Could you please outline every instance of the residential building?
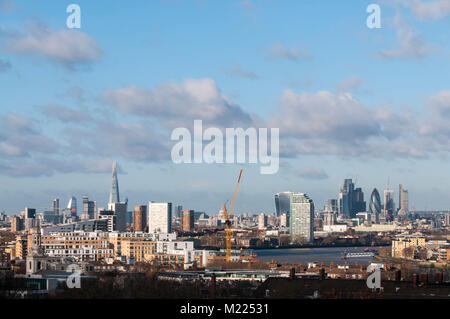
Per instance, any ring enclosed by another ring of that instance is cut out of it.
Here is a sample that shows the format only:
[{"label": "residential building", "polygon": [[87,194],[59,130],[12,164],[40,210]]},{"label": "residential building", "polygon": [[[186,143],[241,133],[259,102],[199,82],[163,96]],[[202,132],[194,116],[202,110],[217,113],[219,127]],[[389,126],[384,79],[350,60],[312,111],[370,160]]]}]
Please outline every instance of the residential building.
[{"label": "residential building", "polygon": [[172,203],[159,203],[149,202],[148,207],[148,218],[149,232],[151,233],[155,232],[168,233],[172,232]]},{"label": "residential building", "polygon": [[291,199],[290,224],[290,234],[291,242],[304,243],[312,243],[314,238],[314,205],[313,200],[308,197],[307,195],[302,193],[298,194],[292,193],[290,201]]}]

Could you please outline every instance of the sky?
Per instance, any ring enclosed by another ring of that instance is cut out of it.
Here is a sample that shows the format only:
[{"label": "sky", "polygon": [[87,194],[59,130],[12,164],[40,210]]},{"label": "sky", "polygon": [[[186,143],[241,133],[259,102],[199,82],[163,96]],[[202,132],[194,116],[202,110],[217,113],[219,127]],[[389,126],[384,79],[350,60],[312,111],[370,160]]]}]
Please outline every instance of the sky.
[{"label": "sky", "polygon": [[[84,194],[106,207],[110,186],[112,161],[118,161],[121,199],[128,198],[130,206],[155,201],[169,201],[189,209],[216,214],[225,201],[231,200],[240,168],[244,171],[235,209],[236,213],[274,212],[274,194],[283,190],[307,193],[321,210],[327,199],[336,198],[345,178],[353,178],[365,193],[366,202],[375,187],[381,192],[389,186],[397,192],[400,183],[409,190],[410,210],[447,210],[450,206],[450,173],[448,169],[450,125],[450,0],[275,1],[269,0],[222,1],[202,0],[66,1],[56,0],[38,1],[0,0],[0,210],[14,215],[27,206],[41,211],[50,208],[52,198],[59,197],[64,206],[73,194],[80,200]],[[192,128],[194,120],[203,120],[205,127],[230,128],[280,128],[280,170],[274,175],[261,175],[258,164],[174,164],[170,154],[175,142],[170,139],[172,130],[178,127]],[[73,2],[81,7],[81,29],[68,29],[66,7]],[[368,29],[366,8],[373,3],[380,5],[381,28]]]}]

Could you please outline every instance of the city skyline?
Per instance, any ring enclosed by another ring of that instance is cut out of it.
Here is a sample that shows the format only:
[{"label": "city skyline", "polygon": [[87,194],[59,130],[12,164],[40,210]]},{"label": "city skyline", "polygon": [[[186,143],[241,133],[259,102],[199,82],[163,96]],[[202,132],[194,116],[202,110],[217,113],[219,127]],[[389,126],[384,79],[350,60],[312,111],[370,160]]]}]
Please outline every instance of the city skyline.
[{"label": "city skyline", "polygon": [[[274,212],[273,195],[283,191],[306,192],[321,209],[329,198],[335,198],[344,179],[351,178],[364,190],[366,203],[374,187],[382,194],[389,179],[397,203],[399,183],[409,190],[409,210],[447,210],[450,206],[450,179],[446,175],[450,97],[448,82],[450,49],[446,36],[448,13],[419,1],[409,4],[404,1],[362,1],[357,4],[341,2],[319,2],[314,5],[297,1],[274,2],[238,1],[137,1],[132,5],[118,2],[104,7],[103,3],[83,0],[77,2],[81,9],[81,30],[68,30],[66,4],[54,0],[39,4],[21,0],[7,0],[8,6],[0,6],[1,29],[0,36],[0,209],[11,215],[19,212],[26,206],[49,210],[52,198],[60,198],[62,208],[72,195],[80,201],[85,194],[102,208],[107,205],[110,170],[113,161],[120,162],[121,196],[130,199],[129,208],[150,201],[179,203],[191,209],[216,213],[231,196],[228,179],[244,166],[246,173],[236,208],[236,212]],[[222,129],[230,127],[280,128],[280,170],[274,176],[260,176],[258,164],[174,164],[170,157],[170,131],[178,127],[192,127],[195,120],[203,120],[204,125]],[[381,8],[381,29],[368,29],[366,6],[377,2]]]},{"label": "city skyline", "polygon": [[[84,300],[108,300],[96,309],[115,310],[123,300],[170,317],[281,317],[283,311],[299,310],[309,303],[317,314],[321,300],[359,300],[372,310],[375,301],[394,301],[398,309],[417,308],[419,301],[450,299],[450,172],[446,169],[450,153],[450,0],[362,0],[358,1],[244,0],[90,0],[60,1],[0,0],[0,299],[11,300],[12,304],[37,302],[54,310],[53,299],[67,309],[81,309]],[[349,313],[348,303],[333,302],[332,311]],[[399,306],[402,299],[413,301],[413,305]]]},{"label": "city skyline", "polygon": [[[407,213],[409,212],[408,195],[408,190],[404,189],[402,184],[399,184],[399,201],[397,211],[393,196],[395,190],[388,187],[384,190],[385,198],[381,203],[376,187],[374,188],[366,205],[366,201],[364,201],[364,190],[359,187],[355,188],[356,184],[352,179],[345,178],[344,181],[344,186],[337,195],[336,198],[327,199],[322,208],[316,209],[319,211],[331,212],[332,211],[345,218],[351,217],[354,218],[358,212],[367,212],[371,213],[374,209],[374,193],[377,193],[380,210],[383,204],[383,210],[392,209],[391,214],[396,214],[403,210]],[[82,219],[93,219],[98,210],[107,208],[114,211],[114,204],[124,205],[125,209],[139,206],[148,207],[140,203],[128,206],[128,197],[125,202],[120,202],[119,195],[119,185],[117,169],[117,162],[113,162],[112,167],[111,185],[108,203],[103,207],[99,206],[96,201],[88,201],[89,195],[83,195],[82,208],[78,211],[76,196],[72,195],[69,200],[67,207],[71,212],[75,211]],[[273,211],[263,211],[262,214],[274,215],[279,217],[290,210],[289,204],[291,195],[296,191],[286,191],[274,194],[275,201]],[[44,208],[43,211],[57,211],[59,215],[59,206],[60,198],[53,198],[48,209]],[[220,215],[220,210],[212,211],[197,209],[197,211],[202,211],[210,215]],[[262,213],[255,211],[243,211],[234,213],[238,215],[250,213],[256,215]],[[335,209],[329,209],[329,201],[335,201],[337,206]],[[406,205],[402,200],[402,193],[406,191]],[[386,204],[386,193],[390,194],[388,200],[393,201]],[[151,203],[158,203],[157,201],[151,200],[147,202],[149,208]],[[183,203],[178,203],[173,208],[182,207]],[[172,207],[173,201],[169,200],[168,202]],[[353,197],[349,193],[354,193],[357,197]],[[340,195],[345,192],[345,199]],[[365,205],[360,206],[359,201]],[[177,211],[172,211],[172,216]],[[349,201],[346,205],[343,201]],[[25,210],[29,207],[25,205]],[[412,210],[416,210],[414,206]],[[384,216],[387,213],[383,212]]]}]

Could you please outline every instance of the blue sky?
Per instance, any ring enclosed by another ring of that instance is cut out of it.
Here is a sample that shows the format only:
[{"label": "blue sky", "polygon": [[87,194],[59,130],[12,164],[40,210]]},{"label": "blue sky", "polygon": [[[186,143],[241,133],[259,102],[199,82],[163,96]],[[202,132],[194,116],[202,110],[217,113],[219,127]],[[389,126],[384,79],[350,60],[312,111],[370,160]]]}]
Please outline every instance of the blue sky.
[{"label": "blue sky", "polygon": [[[54,196],[65,202],[72,195],[87,195],[105,206],[108,197],[111,161],[118,160],[121,172],[119,179],[122,197],[128,197],[131,205],[153,201],[170,201],[185,207],[214,214],[232,194],[240,165],[173,164],[170,159],[170,131],[177,126],[191,127],[194,119],[209,119],[208,125],[220,127],[280,127],[281,167],[277,175],[259,175],[259,165],[244,165],[245,172],[236,207],[237,212],[269,213],[274,210],[273,197],[274,192],[289,190],[309,193],[320,210],[328,198],[335,198],[344,178],[355,178],[368,199],[373,188],[385,189],[387,182],[397,191],[399,182],[409,189],[411,209],[449,209],[450,203],[448,161],[450,126],[450,52],[449,48],[450,6],[447,0],[343,1],[210,1],[206,0],[116,1],[36,1],[0,0],[0,209],[13,214],[28,206],[46,210]],[[71,2],[81,6],[82,29],[68,30],[66,8]],[[366,7],[372,3],[380,4],[382,29],[368,29]],[[204,112],[208,109],[223,115],[213,116]]]}]

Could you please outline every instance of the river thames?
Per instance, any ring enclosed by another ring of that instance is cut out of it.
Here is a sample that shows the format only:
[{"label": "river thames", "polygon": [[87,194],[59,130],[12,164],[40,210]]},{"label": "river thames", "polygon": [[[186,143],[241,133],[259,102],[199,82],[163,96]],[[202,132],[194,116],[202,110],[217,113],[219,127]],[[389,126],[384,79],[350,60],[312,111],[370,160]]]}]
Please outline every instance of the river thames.
[{"label": "river thames", "polygon": [[[297,263],[305,264],[311,262],[328,264],[332,262],[335,264],[345,264],[345,259],[342,258],[345,253],[363,253],[366,248],[371,250],[375,249],[377,250],[381,247],[328,247],[324,248],[303,248],[281,249],[270,249],[256,250],[252,251],[257,255],[258,259],[265,261],[271,261],[273,260],[280,263],[287,262],[292,264]],[[361,257],[357,258],[351,258],[347,259],[349,264],[353,264],[356,262],[359,264],[367,264],[376,260],[372,257]]]}]

